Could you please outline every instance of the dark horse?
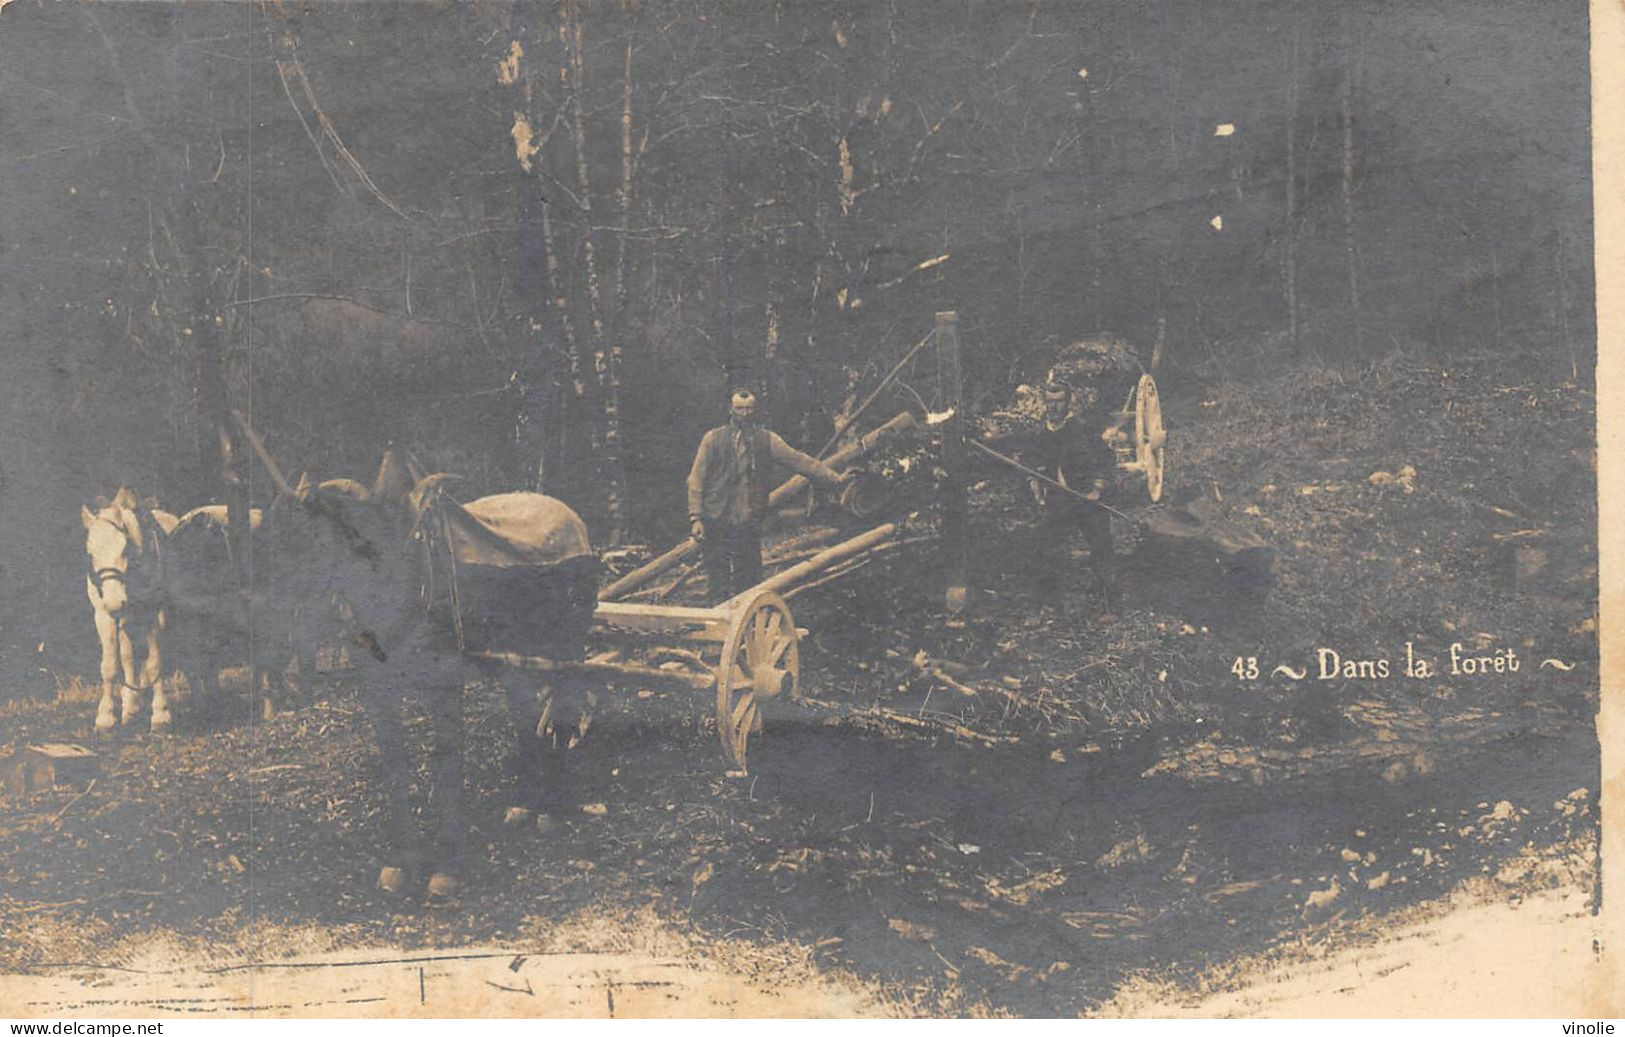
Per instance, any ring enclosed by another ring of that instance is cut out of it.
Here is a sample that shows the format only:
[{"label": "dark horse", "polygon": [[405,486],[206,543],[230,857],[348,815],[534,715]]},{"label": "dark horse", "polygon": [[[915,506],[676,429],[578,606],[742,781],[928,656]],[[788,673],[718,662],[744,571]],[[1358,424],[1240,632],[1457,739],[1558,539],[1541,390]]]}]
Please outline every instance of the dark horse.
[{"label": "dark horse", "polygon": [[[373,488],[329,483],[303,493],[286,513],[266,522],[276,570],[268,586],[284,603],[309,609],[333,605],[352,644],[359,690],[378,748],[377,779],[387,798],[388,840],[378,884],[388,892],[402,892],[425,875],[430,898],[449,898],[460,887],[458,859],[467,824],[461,806],[466,745],[462,691],[470,680],[492,676],[492,666],[472,660],[472,652],[516,653],[566,664],[581,657],[596,601],[597,566],[583,522],[566,504],[538,493],[507,493],[459,505],[443,489],[452,476],[432,475],[412,485],[388,457]],[[538,696],[502,680],[514,729],[513,779],[517,792],[503,819],[510,824],[548,816],[567,804],[564,752],[586,728],[592,698],[581,680],[566,669]],[[411,771],[401,709],[410,698],[418,700],[430,717],[428,832],[426,839],[412,810]]]}]

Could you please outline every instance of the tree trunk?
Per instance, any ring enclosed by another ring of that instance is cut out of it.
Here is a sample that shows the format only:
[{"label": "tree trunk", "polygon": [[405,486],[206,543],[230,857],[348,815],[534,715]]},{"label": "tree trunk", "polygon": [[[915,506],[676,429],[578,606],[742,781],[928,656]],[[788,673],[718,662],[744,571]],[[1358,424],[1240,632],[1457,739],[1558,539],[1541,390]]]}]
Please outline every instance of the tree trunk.
[{"label": "tree trunk", "polygon": [[528,482],[536,492],[546,492],[550,474],[551,443],[558,438],[552,427],[558,416],[553,408],[555,375],[553,357],[555,337],[554,293],[549,265],[552,260],[551,244],[543,228],[547,203],[534,176],[526,173],[521,195],[518,245],[523,354],[520,382],[521,403],[515,432]]},{"label": "tree trunk", "polygon": [[626,336],[628,291],[626,270],[630,212],[632,199],[634,166],[632,139],[632,57],[633,51],[629,27],[625,55],[621,117],[621,182],[617,197],[619,209],[619,236],[616,261],[616,310],[617,340],[624,342]]},{"label": "tree trunk", "polygon": [[[521,387],[523,397],[516,435],[524,455],[522,464],[536,492],[571,493],[568,477],[572,423],[588,415],[588,393],[583,361],[566,288],[561,277],[551,203],[540,188],[541,172],[548,155],[544,141],[539,143],[528,137],[516,139],[516,159],[525,182],[521,193],[519,243],[521,310],[525,318],[526,357]],[[524,84],[520,107],[526,121],[540,127],[541,120],[533,108],[536,68],[546,33],[533,28],[528,16],[534,8],[523,3],[515,8],[514,46],[499,75],[501,81]],[[527,57],[522,50],[527,43],[536,51]],[[596,449],[596,436],[589,436],[589,449]],[[565,376],[561,378],[557,366],[562,359]],[[524,62],[522,77],[518,62]]]},{"label": "tree trunk", "polygon": [[[571,423],[587,413],[587,386],[581,350],[571,313],[568,295],[562,289],[557,259],[558,253],[549,207],[545,204],[541,207],[540,222],[546,257],[545,269],[547,289],[552,298],[552,308],[557,314],[564,347],[570,382],[565,404],[558,415],[556,453],[561,460],[568,455]],[[596,436],[589,431],[590,447],[596,449]]]},{"label": "tree trunk", "polygon": [[[547,200],[540,186],[540,168],[545,155],[530,153],[529,148],[545,146],[516,136],[515,156],[521,178],[518,224],[519,306],[523,356],[519,376],[520,405],[514,436],[520,453],[520,468],[532,490],[545,493],[557,476],[556,463],[562,450],[566,414],[555,365],[561,339],[568,342],[566,310],[555,286],[556,260]],[[539,51],[540,37],[529,20],[530,8],[522,4],[515,9],[509,60],[499,65],[498,82],[523,87],[519,106],[527,122],[531,120],[535,64],[540,54],[524,55],[526,44]]]},{"label": "tree trunk", "polygon": [[586,150],[582,96],[584,89],[583,27],[579,3],[574,0],[565,6],[566,34],[571,44],[569,69],[572,88],[570,115],[575,152],[578,195],[583,218],[583,256],[596,379],[605,403],[603,414],[603,441],[598,473],[605,483],[605,503],[609,525],[608,544],[620,543],[624,534],[624,479],[622,475],[619,445],[620,434],[618,409],[611,390],[620,375],[613,368],[615,358],[606,351],[602,314],[603,310],[592,222],[592,193]]},{"label": "tree trunk", "polygon": [[609,343],[606,393],[604,402],[606,431],[606,461],[611,477],[609,490],[613,540],[624,534],[625,482],[620,460],[622,452],[620,407],[623,348],[629,337],[631,322],[628,310],[627,261],[629,227],[633,188],[632,107],[632,58],[631,25],[629,20],[624,56],[621,124],[621,181],[617,196],[619,212],[619,229],[616,255],[614,333]]}]

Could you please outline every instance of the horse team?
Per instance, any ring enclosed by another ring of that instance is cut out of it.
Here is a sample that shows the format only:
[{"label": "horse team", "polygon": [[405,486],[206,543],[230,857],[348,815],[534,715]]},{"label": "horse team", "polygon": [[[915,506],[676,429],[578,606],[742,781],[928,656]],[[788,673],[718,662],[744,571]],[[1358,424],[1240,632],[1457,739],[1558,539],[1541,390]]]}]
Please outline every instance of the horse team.
[{"label": "horse team", "polygon": [[[254,564],[241,584],[228,551],[226,507],[210,505],[176,517],[126,489],[82,512],[86,554],[86,587],[101,647],[101,694],[94,727],[100,735],[145,725],[158,734],[173,728],[170,670],[185,672],[198,712],[217,712],[221,670],[247,662],[255,690],[267,674],[267,702],[277,675],[262,663],[310,653],[320,635],[335,635],[350,647],[353,680],[377,745],[375,785],[386,797],[386,833],[377,884],[390,893],[425,891],[431,901],[455,896],[461,884],[458,862],[468,820],[461,808],[465,748],[463,690],[471,680],[500,678],[491,666],[474,661],[465,648],[492,647],[568,662],[581,656],[597,598],[597,563],[580,518],[561,501],[536,493],[505,493],[458,505],[447,494],[448,474],[420,477],[391,452],[371,487],[343,479],[291,488],[277,475],[278,499],[249,513],[248,545]],[[549,825],[571,805],[565,754],[590,723],[593,690],[566,668],[540,688],[500,680],[513,730],[504,823]],[[422,827],[414,810],[402,705],[416,698],[429,714],[428,770],[432,791]]]}]

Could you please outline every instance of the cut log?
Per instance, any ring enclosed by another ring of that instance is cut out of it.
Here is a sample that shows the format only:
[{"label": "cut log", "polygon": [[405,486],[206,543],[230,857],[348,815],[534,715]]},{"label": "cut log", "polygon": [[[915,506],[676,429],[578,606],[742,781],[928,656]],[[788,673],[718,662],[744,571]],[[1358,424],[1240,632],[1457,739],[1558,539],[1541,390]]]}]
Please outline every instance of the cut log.
[{"label": "cut log", "polygon": [[[889,437],[912,427],[915,423],[915,416],[910,412],[903,412],[824,459],[826,464],[833,468],[858,459],[869,453]],[[780,506],[799,492],[804,492],[808,485],[806,476],[796,475],[781,485],[770,494],[768,503],[771,510]]]},{"label": "cut log", "polygon": [[804,579],[886,541],[897,533],[900,526],[896,523],[887,523],[828,548],[811,558],[778,573],[745,592],[738,597],[753,597],[768,592],[783,593]]}]

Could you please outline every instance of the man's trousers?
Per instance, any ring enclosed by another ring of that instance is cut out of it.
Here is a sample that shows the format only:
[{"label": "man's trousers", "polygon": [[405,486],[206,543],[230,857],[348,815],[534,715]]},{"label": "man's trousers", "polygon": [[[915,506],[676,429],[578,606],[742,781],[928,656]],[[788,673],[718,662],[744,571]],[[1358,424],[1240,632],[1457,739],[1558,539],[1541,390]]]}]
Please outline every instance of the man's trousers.
[{"label": "man's trousers", "polygon": [[706,518],[702,549],[708,584],[708,595],[713,602],[721,602],[762,581],[761,524],[757,522],[734,524]]}]

